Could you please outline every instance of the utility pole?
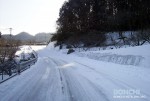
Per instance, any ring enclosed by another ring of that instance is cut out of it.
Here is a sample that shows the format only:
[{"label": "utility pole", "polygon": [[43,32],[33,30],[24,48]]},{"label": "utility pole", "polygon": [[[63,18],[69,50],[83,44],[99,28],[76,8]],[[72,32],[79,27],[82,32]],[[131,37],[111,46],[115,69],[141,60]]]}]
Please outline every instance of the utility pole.
[{"label": "utility pole", "polygon": [[8,28],[10,32],[10,37],[9,46],[13,45],[12,44],[12,31],[13,29],[12,28]]},{"label": "utility pole", "polygon": [[45,36],[45,44],[47,42],[46,39],[46,33]]},{"label": "utility pole", "polygon": [[2,33],[0,31],[0,39],[2,37]]},{"label": "utility pole", "polygon": [[10,34],[10,38],[12,35],[11,36],[12,33],[12,28],[9,28]]}]

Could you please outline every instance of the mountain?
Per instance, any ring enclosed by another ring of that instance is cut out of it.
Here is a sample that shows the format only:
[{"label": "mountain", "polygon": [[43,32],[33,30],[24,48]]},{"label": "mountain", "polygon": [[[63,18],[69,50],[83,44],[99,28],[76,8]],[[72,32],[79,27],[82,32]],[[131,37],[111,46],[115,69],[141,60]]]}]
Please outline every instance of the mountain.
[{"label": "mountain", "polygon": [[34,36],[33,36],[26,32],[22,32],[16,35],[11,35],[10,37],[10,34],[5,34],[1,36],[6,39],[11,39],[9,38],[22,41],[34,41],[39,43],[44,42],[49,42],[51,37],[52,37],[52,33],[46,33],[42,32],[44,33],[39,33]]},{"label": "mountain", "polygon": [[34,40],[37,42],[49,42],[49,41],[52,36],[52,34],[50,33],[39,33],[34,36]]},{"label": "mountain", "polygon": [[35,37],[26,32],[22,32],[18,34],[13,37],[14,39],[24,41],[31,40]]}]

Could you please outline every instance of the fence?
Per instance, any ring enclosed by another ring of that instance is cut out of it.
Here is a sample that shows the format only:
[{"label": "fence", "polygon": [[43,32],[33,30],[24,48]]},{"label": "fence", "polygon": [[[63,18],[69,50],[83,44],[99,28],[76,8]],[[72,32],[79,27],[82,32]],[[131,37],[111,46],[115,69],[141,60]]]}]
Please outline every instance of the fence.
[{"label": "fence", "polygon": [[15,61],[13,61],[5,62],[5,63],[0,65],[0,84],[5,81],[15,76],[19,73],[29,68],[30,68],[30,66],[36,63],[37,59],[38,58],[33,58],[27,61],[22,61],[22,62],[17,64]]}]

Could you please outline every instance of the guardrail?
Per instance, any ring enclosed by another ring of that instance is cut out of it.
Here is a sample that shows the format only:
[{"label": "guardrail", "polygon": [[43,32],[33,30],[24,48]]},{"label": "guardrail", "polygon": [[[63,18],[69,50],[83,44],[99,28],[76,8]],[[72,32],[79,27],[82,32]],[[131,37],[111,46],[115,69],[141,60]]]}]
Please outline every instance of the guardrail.
[{"label": "guardrail", "polygon": [[22,62],[19,64],[18,65],[19,69],[22,71],[28,67],[29,67],[34,64],[36,63],[37,59],[38,58],[36,58],[26,61]]},{"label": "guardrail", "polygon": [[9,62],[11,63],[6,63],[2,65],[0,65],[0,84],[5,81],[17,75],[18,73],[19,75],[21,71],[22,72],[27,69],[31,67],[30,66],[36,63],[37,62],[37,58],[33,58],[27,61],[21,61],[23,62],[16,64],[18,63],[13,62],[15,63]]}]

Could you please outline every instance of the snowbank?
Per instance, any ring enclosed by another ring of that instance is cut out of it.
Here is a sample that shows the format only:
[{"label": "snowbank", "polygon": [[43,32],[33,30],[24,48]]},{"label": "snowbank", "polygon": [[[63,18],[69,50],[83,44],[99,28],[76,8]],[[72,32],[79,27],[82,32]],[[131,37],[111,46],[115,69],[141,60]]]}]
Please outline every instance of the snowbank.
[{"label": "snowbank", "polygon": [[[96,49],[92,51],[91,50],[79,52],[80,51],[77,51],[74,53],[73,54],[80,57],[83,57],[96,60],[100,61],[109,62],[117,64],[126,65],[130,65],[140,67],[145,67],[149,68],[150,66],[150,54],[149,49],[150,51],[150,46],[148,43],[147,45],[132,47],[127,47],[116,49],[100,50],[99,49],[99,48]],[[53,42],[51,43],[45,48],[49,50],[49,51],[52,50],[58,51],[64,54],[67,54],[68,49],[63,49],[59,50],[59,47],[54,48],[54,46],[55,42]],[[76,50],[78,50],[77,48]]]},{"label": "snowbank", "polygon": [[141,65],[141,64],[144,59],[145,58],[141,56],[127,55],[120,55],[116,54],[104,53],[96,53],[91,52],[87,53],[78,53],[79,56],[85,56],[92,59],[103,61],[111,62],[124,65],[132,65],[137,66]]},{"label": "snowbank", "polygon": [[110,62],[118,64],[127,65],[139,66],[144,67],[150,67],[150,54],[149,49],[150,51],[150,45],[144,45],[142,46],[132,47],[124,48],[109,50],[93,51],[81,52],[77,52],[74,54],[78,54],[76,55],[83,57],[88,57],[88,58],[97,60],[102,61]]}]

